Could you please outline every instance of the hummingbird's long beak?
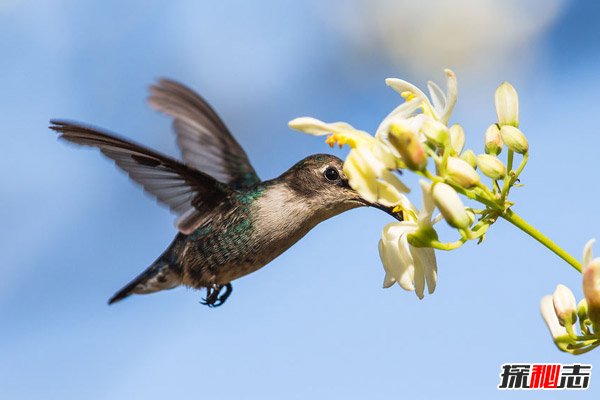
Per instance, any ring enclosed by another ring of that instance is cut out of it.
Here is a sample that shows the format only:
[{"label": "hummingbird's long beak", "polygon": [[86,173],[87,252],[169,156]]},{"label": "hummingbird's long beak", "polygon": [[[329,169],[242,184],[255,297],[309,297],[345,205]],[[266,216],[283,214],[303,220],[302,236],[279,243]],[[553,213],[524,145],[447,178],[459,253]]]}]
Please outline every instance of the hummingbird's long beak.
[{"label": "hummingbird's long beak", "polygon": [[394,212],[395,207],[391,207],[387,206],[377,203],[368,203],[369,206],[380,209],[393,217],[399,221],[403,221],[403,215],[401,211],[399,212]]}]

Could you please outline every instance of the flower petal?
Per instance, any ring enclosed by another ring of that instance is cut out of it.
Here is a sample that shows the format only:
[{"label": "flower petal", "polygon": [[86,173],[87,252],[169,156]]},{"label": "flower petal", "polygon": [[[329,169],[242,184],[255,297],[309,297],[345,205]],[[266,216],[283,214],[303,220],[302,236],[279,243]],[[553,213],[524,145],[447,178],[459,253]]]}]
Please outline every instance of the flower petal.
[{"label": "flower petal", "polygon": [[410,251],[410,246],[407,240],[407,235],[405,232],[400,238],[398,245],[399,249],[398,250],[401,262],[401,271],[399,276],[397,276],[398,283],[402,288],[406,290],[411,291],[415,290],[414,282],[414,278],[415,270],[414,261],[412,255]]},{"label": "flower petal", "polygon": [[410,100],[403,103],[398,106],[387,115],[382,121],[376,131],[375,137],[379,139],[383,136],[387,137],[387,133],[389,129],[390,124],[395,120],[402,119],[407,119],[412,116],[419,107],[421,102],[419,98],[414,99]]},{"label": "flower petal", "polygon": [[422,208],[418,218],[419,220],[419,224],[425,224],[432,225],[431,220],[432,216],[435,206],[433,199],[431,195],[431,183],[430,183],[422,179],[418,181],[422,190]]},{"label": "flower petal", "polygon": [[453,71],[449,69],[445,69],[447,87],[446,102],[443,114],[439,116],[442,123],[447,124],[450,117],[456,104],[458,97],[458,87],[456,75]]},{"label": "flower petal", "polygon": [[433,248],[422,248],[418,250],[424,262],[425,275],[429,294],[434,293],[437,283],[437,262],[435,252]]},{"label": "flower petal", "polygon": [[554,293],[553,294],[553,302],[555,313],[558,318],[561,325],[564,326],[568,322],[571,324],[575,323],[576,319],[576,311],[577,305],[575,297],[572,291],[564,285],[558,284]]},{"label": "flower petal", "polygon": [[407,233],[414,232],[417,228],[417,224],[413,222],[407,221],[403,221],[399,222],[393,222],[389,223],[384,227],[383,232],[384,237],[389,240],[393,240],[397,241],[403,233]]},{"label": "flower petal", "polygon": [[355,190],[366,200],[370,202],[377,202],[377,182],[376,177],[361,158],[360,155],[353,150],[351,150],[346,159],[343,166],[343,172],[348,178],[350,186]]},{"label": "flower petal", "polygon": [[437,280],[437,263],[435,255],[434,249],[430,248],[424,248],[412,247],[412,251],[414,262],[422,267],[423,273],[427,283],[428,291],[431,295],[435,291]]},{"label": "flower petal", "polygon": [[542,298],[541,303],[541,313],[554,339],[567,334],[565,327],[561,326],[555,312],[553,303],[553,299],[551,295],[547,295]]},{"label": "flower petal", "polygon": [[393,286],[394,283],[396,283],[396,279],[392,276],[386,272],[384,278],[383,284],[383,288],[388,288],[392,286]]},{"label": "flower petal", "polygon": [[435,111],[437,115],[442,115],[444,111],[446,104],[446,97],[442,90],[436,83],[432,81],[428,81],[428,87],[430,95],[433,105]]},{"label": "flower petal", "polygon": [[583,258],[582,265],[583,271],[589,265],[592,260],[593,256],[593,251],[592,247],[596,240],[594,239],[590,239],[586,244],[584,247],[583,254]]},{"label": "flower petal", "polygon": [[588,309],[587,313],[590,320],[595,324],[600,325],[600,258],[596,258],[589,263],[583,272],[582,281],[582,285],[583,293],[585,297]]},{"label": "flower petal", "polygon": [[381,176],[387,169],[384,163],[374,155],[370,149],[366,146],[359,146],[352,150],[363,162],[363,168],[368,168],[371,172],[370,174],[377,176]]},{"label": "flower petal", "polygon": [[390,270],[390,263],[385,247],[383,240],[379,240],[378,247],[380,258],[384,267],[385,275],[383,283],[383,288],[388,288],[392,286],[396,281]]},{"label": "flower petal", "polygon": [[423,260],[420,256],[419,252],[415,251],[416,247],[410,246],[415,268],[414,273],[414,279],[415,293],[419,299],[423,299],[424,295],[425,283],[425,266]]},{"label": "flower petal", "polygon": [[394,78],[388,78],[384,81],[387,85],[397,92],[402,95],[406,92],[409,92],[413,94],[422,101],[426,103],[429,107],[433,108],[427,96],[419,88],[412,84],[406,81],[400,79]]},{"label": "flower petal", "polygon": [[375,157],[383,163],[387,169],[394,170],[392,169],[397,169],[397,165],[396,156],[393,152],[393,147],[387,142],[379,140],[376,140],[369,144],[369,149],[373,155]]},{"label": "flower petal", "polygon": [[377,202],[382,205],[389,207],[395,206],[402,202],[404,195],[398,191],[395,187],[388,183],[384,181],[377,181]]},{"label": "flower petal", "polygon": [[409,193],[410,189],[398,178],[394,174],[387,170],[383,171],[380,177],[381,179],[387,182],[396,188],[399,192],[404,193]]},{"label": "flower petal", "polygon": [[313,117],[300,117],[289,121],[288,126],[293,129],[312,135],[321,136],[346,130],[355,130],[352,126],[344,122],[326,123]]},{"label": "flower petal", "polygon": [[288,126],[293,129],[309,134],[317,136],[322,136],[331,134],[334,135],[334,142],[337,141],[341,144],[347,144],[353,148],[362,143],[367,143],[369,142],[376,143],[375,138],[366,132],[356,129],[350,124],[343,122],[339,122],[327,123],[311,117],[299,117],[289,122]]},{"label": "flower petal", "polygon": [[398,240],[386,242],[386,240],[382,238],[383,242],[383,250],[385,255],[383,261],[385,261],[384,266],[386,273],[392,276],[396,280],[400,280],[401,277],[405,270],[406,266],[401,256],[401,252]]},{"label": "flower petal", "polygon": [[382,243],[381,249],[383,253],[382,262],[384,262],[384,268],[387,274],[394,278],[403,289],[408,290],[414,290],[414,266],[406,238],[407,233],[416,231],[416,224],[409,222],[394,222],[386,225],[383,230],[381,239]]}]

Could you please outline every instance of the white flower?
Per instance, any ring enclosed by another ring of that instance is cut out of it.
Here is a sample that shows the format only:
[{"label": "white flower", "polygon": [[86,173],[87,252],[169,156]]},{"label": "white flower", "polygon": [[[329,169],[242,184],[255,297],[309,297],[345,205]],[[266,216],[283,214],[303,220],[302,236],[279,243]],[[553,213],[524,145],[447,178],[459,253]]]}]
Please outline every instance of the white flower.
[{"label": "white flower", "polygon": [[434,118],[435,120],[447,125],[448,121],[456,103],[458,96],[457,79],[453,71],[446,69],[447,92],[445,95],[438,85],[431,81],[428,82],[428,87],[431,98],[431,100],[418,88],[414,85],[406,81],[394,78],[390,78],[386,79],[386,84],[399,93],[409,101],[415,99],[419,99],[419,106],[423,108],[424,113]]},{"label": "white flower", "polygon": [[[399,93],[406,101],[397,107],[387,115],[376,130],[375,137],[383,142],[388,143],[388,132],[391,124],[401,124],[418,133],[422,133],[422,128],[427,121],[440,123],[446,126],[457,100],[457,83],[455,74],[450,70],[445,70],[447,78],[447,95],[434,83],[430,81],[428,84],[431,100],[418,88],[414,85],[406,81],[393,78],[386,79],[386,84]],[[396,151],[394,155],[399,158],[400,156]],[[423,113],[417,113],[420,109]]]},{"label": "white flower", "polygon": [[431,189],[430,184],[424,181],[420,181],[423,192],[423,210],[417,214],[412,206],[412,212],[405,212],[405,221],[391,223],[385,226],[379,244],[379,251],[385,272],[383,286],[386,288],[392,286],[396,281],[405,290],[414,291],[421,300],[424,296],[425,282],[430,294],[434,292],[437,279],[437,265],[434,249],[412,246],[408,241],[408,235],[424,229],[432,229],[431,217],[434,209],[433,202],[431,198]]}]

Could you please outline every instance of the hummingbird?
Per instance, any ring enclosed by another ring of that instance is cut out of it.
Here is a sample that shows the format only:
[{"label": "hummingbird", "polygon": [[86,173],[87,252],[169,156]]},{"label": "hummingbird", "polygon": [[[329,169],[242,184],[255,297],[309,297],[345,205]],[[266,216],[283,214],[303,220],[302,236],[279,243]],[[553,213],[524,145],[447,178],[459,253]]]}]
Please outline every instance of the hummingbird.
[{"label": "hummingbird", "polygon": [[367,201],[351,188],[343,171],[343,161],[334,155],[316,154],[302,159],[278,177],[264,182],[259,178],[246,153],[214,110],[199,94],[179,83],[165,78],[150,87],[149,106],[173,118],[173,127],[181,153],[182,162],[108,132],[83,124],[60,120],[50,120],[50,129],[59,133],[59,138],[75,144],[97,148],[149,194],[177,215],[175,225],[178,232],[170,245],[153,263],[109,299],[107,304],[113,304],[133,294],[147,294],[182,286],[206,290],[206,297],[200,302],[213,308],[223,305],[232,292],[232,281],[258,270],[284,252],[321,222],[348,210],[365,206],[377,207],[401,221],[403,216],[390,207]]}]

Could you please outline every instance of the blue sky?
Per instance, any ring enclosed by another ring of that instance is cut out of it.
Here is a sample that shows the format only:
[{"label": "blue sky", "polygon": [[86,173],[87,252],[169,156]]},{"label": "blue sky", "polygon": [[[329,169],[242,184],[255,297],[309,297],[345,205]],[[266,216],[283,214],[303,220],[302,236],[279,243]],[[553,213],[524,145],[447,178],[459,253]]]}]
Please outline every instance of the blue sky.
[{"label": "blue sky", "polygon": [[[169,154],[178,155],[169,120],[146,107],[147,86],[161,75],[182,81],[208,98],[246,149],[261,178],[275,177],[307,154],[328,151],[322,141],[287,129],[288,120],[306,114],[326,120],[343,120],[371,132],[400,99],[383,84],[386,77],[401,77],[423,86],[429,78],[440,82],[444,66],[454,67],[459,79],[460,100],[452,120],[465,126],[468,145],[481,152],[484,128],[493,120],[493,89],[507,79],[520,91],[522,128],[530,140],[531,160],[523,176],[524,187],[514,192],[515,210],[578,257],[587,239],[600,236],[597,114],[600,101],[598,5],[590,1],[432,1],[427,10],[411,2],[223,1],[38,2],[0,1],[0,114],[4,150],[0,162],[3,171],[0,282],[0,399],[110,399],[187,397],[231,399],[332,398],[539,398],[539,392],[497,392],[499,365],[509,362],[597,362],[599,351],[576,358],[556,351],[538,311],[540,298],[564,282],[581,298],[579,276],[556,257],[503,221],[495,224],[483,245],[469,244],[457,251],[438,254],[439,276],[437,292],[421,301],[397,287],[382,290],[383,272],[375,246],[388,216],[374,209],[354,210],[321,224],[296,245],[259,272],[234,282],[234,293],[223,308],[212,310],[197,304],[203,293],[184,289],[133,298],[108,308],[108,297],[155,259],[175,235],[170,212],[154,203],[98,153],[60,144],[47,128],[49,118],[69,118],[101,126]],[[598,397],[597,375],[586,393],[552,393],[558,398]]]}]

